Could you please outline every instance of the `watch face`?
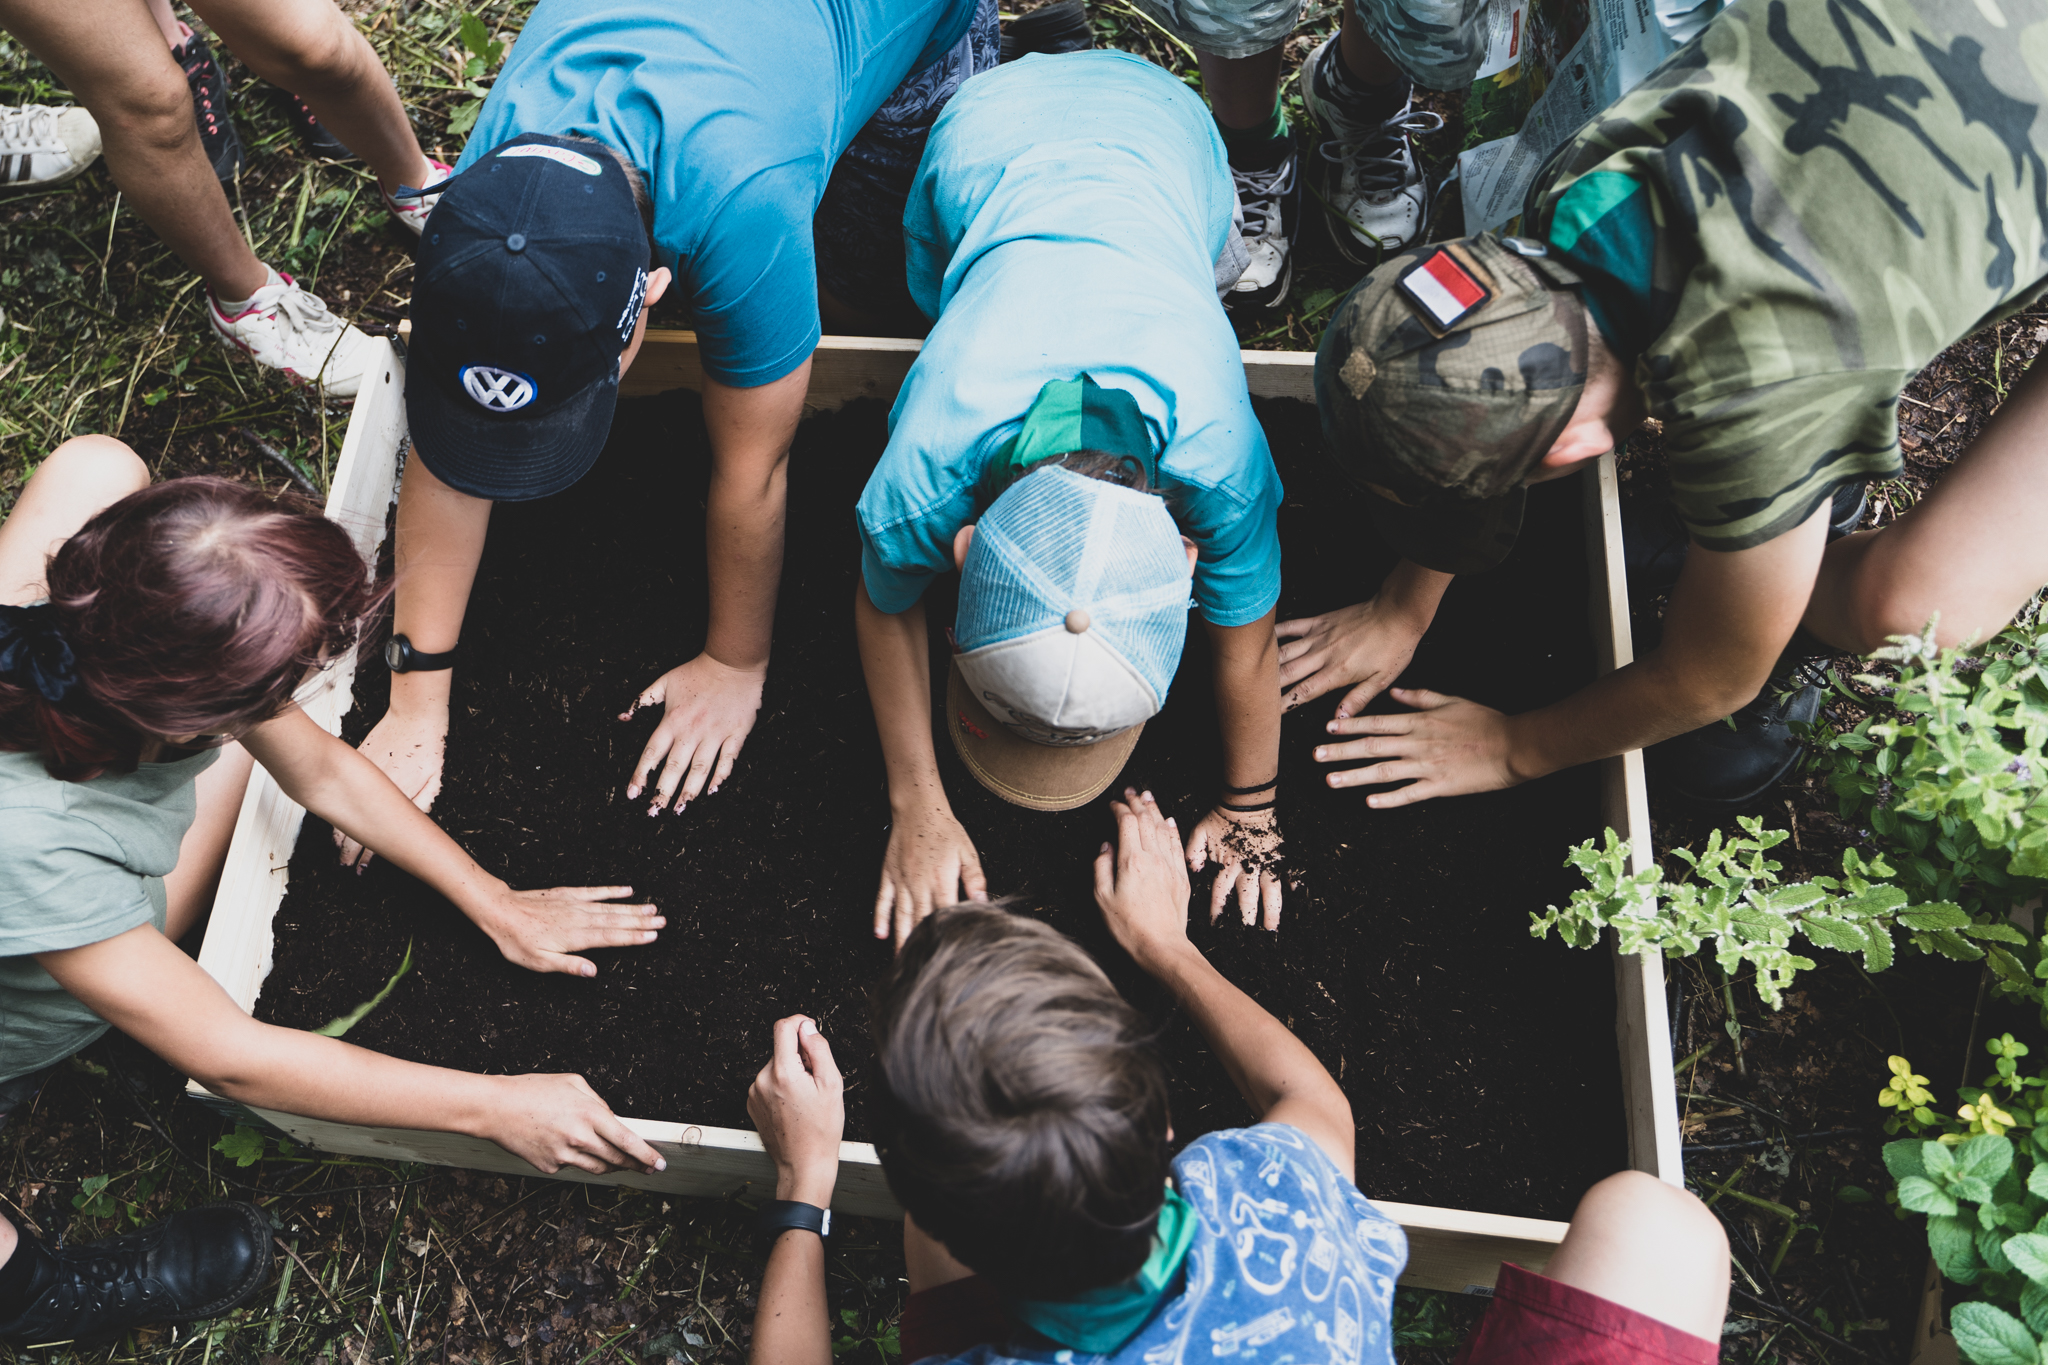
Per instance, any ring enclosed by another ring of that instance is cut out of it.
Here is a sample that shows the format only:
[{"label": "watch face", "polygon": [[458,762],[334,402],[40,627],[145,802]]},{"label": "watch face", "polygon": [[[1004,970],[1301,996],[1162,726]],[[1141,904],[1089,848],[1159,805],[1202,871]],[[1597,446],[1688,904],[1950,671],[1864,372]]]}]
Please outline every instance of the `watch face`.
[{"label": "watch face", "polygon": [[405,671],[406,653],[404,643],[400,637],[394,637],[386,641],[384,648],[384,658],[388,668],[394,672]]}]

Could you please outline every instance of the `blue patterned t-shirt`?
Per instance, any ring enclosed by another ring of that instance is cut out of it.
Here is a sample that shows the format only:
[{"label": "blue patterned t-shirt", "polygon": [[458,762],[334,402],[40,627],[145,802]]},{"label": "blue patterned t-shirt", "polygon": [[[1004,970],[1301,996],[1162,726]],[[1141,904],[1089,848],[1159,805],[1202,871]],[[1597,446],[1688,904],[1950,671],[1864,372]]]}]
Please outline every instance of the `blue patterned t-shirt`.
[{"label": "blue patterned t-shirt", "polygon": [[1246,1129],[1211,1132],[1190,1144],[1173,1164],[1178,1190],[1194,1209],[1199,1226],[1185,1262],[1185,1285],[1128,1341],[1109,1357],[1063,1348],[1035,1337],[979,1347],[955,1359],[967,1365],[998,1365],[1011,1359],[1041,1365],[1079,1365],[1100,1359],[1134,1365],[1392,1365],[1390,1317],[1395,1283],[1406,1261],[1407,1243],[1401,1227],[1374,1208],[1320,1147],[1295,1127],[1268,1123]]}]

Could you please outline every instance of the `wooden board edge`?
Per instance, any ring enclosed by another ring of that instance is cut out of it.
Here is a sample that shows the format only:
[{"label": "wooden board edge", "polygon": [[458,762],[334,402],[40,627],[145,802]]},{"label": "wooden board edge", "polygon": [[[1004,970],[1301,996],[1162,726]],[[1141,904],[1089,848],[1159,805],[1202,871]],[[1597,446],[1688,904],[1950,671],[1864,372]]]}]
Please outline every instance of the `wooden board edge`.
[{"label": "wooden board edge", "polygon": [[[1615,949],[1617,1030],[1631,1166],[1683,1189],[1684,1177],[1663,960],[1658,952],[1624,955]],[[1592,571],[1592,621],[1598,671],[1605,673],[1633,662],[1633,644],[1621,522],[1618,459],[1611,452],[1592,464],[1583,479],[1589,559]],[[1602,818],[1630,847],[1630,871],[1650,866],[1655,857],[1642,752],[1634,750],[1602,761],[1600,775]]]},{"label": "wooden board edge", "polygon": [[[198,960],[242,1010],[251,1012],[271,964],[270,924],[287,886],[289,861],[305,813],[259,765],[252,774],[237,820]],[[360,552],[373,567],[385,533],[385,513],[394,494],[399,450],[405,430],[403,361],[391,343],[380,339],[366,382],[353,403],[341,453],[331,479],[326,514],[346,529]],[[355,660],[353,651],[301,690],[300,701],[309,716],[335,734],[351,702]]]},{"label": "wooden board edge", "polygon": [[[1461,1292],[1492,1288],[1504,1259],[1540,1272],[1567,1230],[1565,1223],[1374,1200],[1375,1207],[1401,1225],[1409,1240],[1410,1259],[1400,1283]],[[621,1186],[690,1197],[769,1196],[776,1172],[753,1131],[625,1118],[621,1121],[661,1152],[669,1167],[658,1174],[622,1173],[598,1176],[565,1167],[552,1177],[583,1183]],[[541,1174],[485,1139],[459,1134],[371,1127],[320,1120],[224,1101],[193,1081],[187,1085],[188,1096],[226,1115],[259,1121],[310,1147],[333,1154],[464,1168],[511,1176]],[[843,1142],[833,1205],[843,1213],[893,1220],[902,1216],[870,1143]]]},{"label": "wooden board edge", "polygon": [[[852,400],[865,397],[891,401],[922,347],[917,339],[827,335],[822,337],[811,358],[812,370],[805,412],[833,411]],[[620,385],[621,396],[644,396],[679,389],[701,390],[704,379],[696,333],[687,330],[649,328],[638,357]],[[1314,352],[1240,351],[1250,391],[1254,396],[1313,402]],[[402,323],[401,335],[410,330]]]}]

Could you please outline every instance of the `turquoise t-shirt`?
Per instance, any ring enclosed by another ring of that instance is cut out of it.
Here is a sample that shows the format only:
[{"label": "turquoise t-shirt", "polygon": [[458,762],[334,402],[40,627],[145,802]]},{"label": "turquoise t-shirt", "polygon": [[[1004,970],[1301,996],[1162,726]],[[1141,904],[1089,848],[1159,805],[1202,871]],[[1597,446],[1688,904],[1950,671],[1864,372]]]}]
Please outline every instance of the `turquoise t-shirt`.
[{"label": "turquoise t-shirt", "polygon": [[51,778],[37,753],[0,753],[0,1080],[12,1079],[57,1062],[85,1047],[110,1026],[45,973],[32,955],[98,943],[145,924],[165,926],[166,900],[163,879],[176,865],[181,842],[196,813],[195,780],[219,755],[212,749],[167,762],[141,764],[133,774],[110,773],[83,783]]},{"label": "turquoise t-shirt", "polygon": [[1160,483],[1185,534],[1200,547],[1193,592],[1204,619],[1220,627],[1253,623],[1277,604],[1281,556],[1275,520],[1283,489],[1263,432],[1252,411],[1238,344],[1215,292],[1215,263],[1231,232],[1235,197],[1223,147],[1202,99],[1168,72],[1124,53],[1099,52],[1027,57],[968,82],[937,121],[910,195],[905,221],[910,293],[935,324],[899,394],[890,419],[891,438],[858,503],[866,590],[879,610],[896,614],[917,602],[929,581],[952,568],[951,545],[958,528],[977,517],[975,486],[1047,382],[1081,376],[1133,395],[1160,451]]},{"label": "turquoise t-shirt", "polygon": [[906,77],[942,57],[966,32],[976,0],[749,0],[745,3],[657,3],[653,0],[540,0],[516,41],[469,137],[458,170],[511,137],[528,132],[594,137],[622,153],[646,175],[653,204],[656,259],[677,274],[675,298],[692,308],[707,374],[734,387],[756,387],[788,375],[812,352],[820,335],[811,222],[836,161],[862,126]]}]

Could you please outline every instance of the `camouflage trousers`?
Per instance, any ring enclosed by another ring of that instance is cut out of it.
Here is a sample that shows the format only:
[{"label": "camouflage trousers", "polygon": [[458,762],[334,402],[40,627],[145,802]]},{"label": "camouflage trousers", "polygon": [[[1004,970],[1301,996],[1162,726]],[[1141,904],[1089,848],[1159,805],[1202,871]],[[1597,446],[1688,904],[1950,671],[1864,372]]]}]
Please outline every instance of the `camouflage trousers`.
[{"label": "camouflage trousers", "polygon": [[[1414,83],[1431,90],[1461,90],[1470,85],[1486,53],[1489,25],[1489,0],[1354,0],[1360,18],[1376,44]],[[1278,46],[1290,36],[1299,17],[1302,0],[1132,0],[1136,5],[1199,53],[1228,59],[1252,56]]]}]

